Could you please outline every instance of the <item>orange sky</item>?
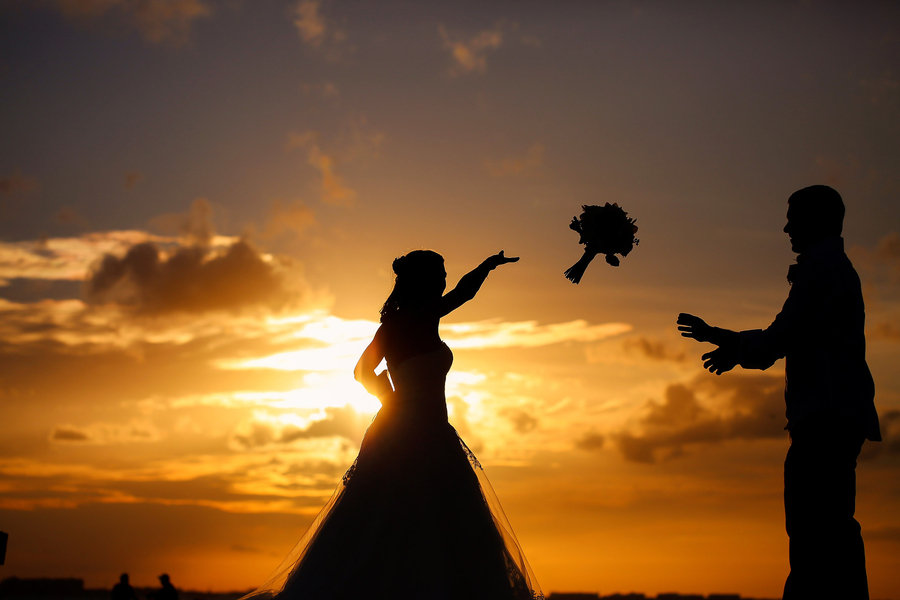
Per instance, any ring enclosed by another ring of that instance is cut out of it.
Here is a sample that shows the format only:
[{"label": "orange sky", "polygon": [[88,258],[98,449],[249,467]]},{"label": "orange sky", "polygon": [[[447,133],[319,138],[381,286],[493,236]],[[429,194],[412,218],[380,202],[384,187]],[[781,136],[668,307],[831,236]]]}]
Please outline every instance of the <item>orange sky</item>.
[{"label": "orange sky", "polygon": [[[90,586],[109,586],[126,570],[136,585],[151,585],[164,570],[180,588],[243,589],[261,583],[297,540],[351,463],[378,403],[353,381],[352,368],[377,326],[378,311],[391,286],[390,260],[422,246],[444,253],[450,283],[500,248],[522,260],[494,272],[476,299],[449,317],[441,332],[456,356],[447,384],[451,421],[481,460],[544,590],[729,592],[776,598],[788,569],[781,501],[781,470],[784,453],[783,366],[713,377],[700,368],[703,347],[680,339],[673,321],[682,310],[734,329],[767,326],[788,292],[785,273],[793,258],[783,232],[786,197],[813,182],[835,185],[848,204],[844,239],[866,291],[868,353],[885,442],[865,446],[859,468],[858,518],[863,525],[872,598],[900,598],[900,202],[900,96],[896,5],[875,2],[747,4],[639,2],[354,3],[349,1],[51,0],[35,4],[0,0],[0,403],[0,529],[11,533],[4,576],[78,576]],[[617,201],[638,220],[640,245],[616,270],[597,260],[576,288],[561,275],[582,252],[568,224],[581,205]]]}]

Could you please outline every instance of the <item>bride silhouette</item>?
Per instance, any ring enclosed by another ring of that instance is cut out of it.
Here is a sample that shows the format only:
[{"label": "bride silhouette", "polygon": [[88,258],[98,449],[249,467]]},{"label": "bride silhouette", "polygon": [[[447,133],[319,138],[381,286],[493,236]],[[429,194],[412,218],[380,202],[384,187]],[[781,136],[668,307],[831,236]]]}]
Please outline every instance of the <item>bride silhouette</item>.
[{"label": "bride silhouette", "polygon": [[[518,600],[544,598],[477,459],[448,422],[444,386],[453,356],[438,334],[439,319],[473,298],[491,270],[519,258],[505,257],[502,250],[465,275],[447,295],[444,260],[438,253],[418,249],[393,261],[396,284],[381,310],[381,325],[355,368],[355,378],[383,404],[366,433],[357,458],[330,499],[274,576],[263,586],[241,599],[316,600],[360,600],[364,599],[431,600],[457,599]],[[383,358],[389,372],[374,373]]]}]

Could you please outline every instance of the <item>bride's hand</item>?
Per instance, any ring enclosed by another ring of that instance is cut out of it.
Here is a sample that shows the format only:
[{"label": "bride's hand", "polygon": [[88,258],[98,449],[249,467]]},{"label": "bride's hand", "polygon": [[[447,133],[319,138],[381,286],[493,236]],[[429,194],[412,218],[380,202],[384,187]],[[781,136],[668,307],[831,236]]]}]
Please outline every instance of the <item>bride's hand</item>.
[{"label": "bride's hand", "polygon": [[387,404],[391,399],[395,393],[386,369],[376,375],[375,395],[380,400],[382,404]]},{"label": "bride's hand", "polygon": [[481,264],[492,270],[500,265],[518,261],[520,257],[505,257],[503,249],[497,254],[489,257]]}]

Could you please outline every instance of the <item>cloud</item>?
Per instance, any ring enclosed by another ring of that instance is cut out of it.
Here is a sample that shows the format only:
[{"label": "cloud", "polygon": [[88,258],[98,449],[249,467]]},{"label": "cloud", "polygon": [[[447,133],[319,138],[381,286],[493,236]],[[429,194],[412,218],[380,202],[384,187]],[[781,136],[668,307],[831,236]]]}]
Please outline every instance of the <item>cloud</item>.
[{"label": "cloud", "polygon": [[325,50],[327,58],[334,60],[339,59],[341,52],[341,46],[347,41],[347,35],[345,31],[339,28],[330,20],[324,16],[321,9],[323,4],[320,0],[300,0],[296,5],[293,12],[293,22],[303,42],[316,50]]},{"label": "cloud", "polygon": [[18,169],[10,175],[0,176],[0,196],[25,195],[38,191],[40,187],[36,179],[22,174]]},{"label": "cloud", "polygon": [[111,16],[121,19],[136,29],[146,41],[153,43],[168,43],[176,46],[186,43],[189,38],[192,25],[198,19],[210,16],[213,12],[208,3],[202,0],[56,0],[56,7],[66,17],[78,20],[95,19]]},{"label": "cloud", "polygon": [[276,237],[288,233],[299,235],[306,233],[308,229],[315,225],[317,221],[313,210],[301,201],[296,201],[287,203],[280,200],[274,200],[271,205],[263,234],[267,237]]},{"label": "cloud", "polygon": [[491,175],[499,177],[518,175],[534,171],[542,166],[544,157],[545,147],[539,143],[534,143],[529,148],[524,156],[507,158],[496,160],[489,159],[485,161],[485,167]]},{"label": "cloud", "polygon": [[144,443],[159,441],[162,437],[157,428],[150,423],[133,420],[125,424],[113,423],[98,423],[82,428],[66,425],[54,427],[49,440],[55,443],[86,443],[99,445],[129,443],[139,442]]},{"label": "cloud", "polygon": [[68,426],[55,427],[51,434],[50,439],[55,442],[84,442],[90,439],[86,433],[76,428]]},{"label": "cloud", "polygon": [[774,439],[782,437],[784,424],[783,379],[764,375],[711,378],[703,374],[686,384],[671,384],[666,388],[662,401],[648,400],[643,409],[643,413],[635,432],[627,429],[612,436],[625,460],[643,463],[654,463],[660,458],[672,458],[683,454],[688,446],[699,444],[714,444],[736,439],[747,440]]},{"label": "cloud", "polygon": [[506,322],[494,320],[442,325],[441,330],[445,338],[453,348],[463,349],[474,348],[537,347],[566,342],[591,342],[626,333],[632,329],[631,325],[623,323],[607,323],[592,325],[583,320],[578,320],[560,323],[541,325],[536,321]]},{"label": "cloud", "polygon": [[192,203],[188,213],[168,213],[155,217],[149,221],[151,227],[169,235],[176,235],[181,237],[189,244],[209,245],[212,241],[215,231],[212,206],[207,198],[197,197]]},{"label": "cloud", "polygon": [[538,420],[531,414],[519,408],[510,407],[502,410],[499,414],[509,420],[516,432],[524,434],[533,431],[538,425]]},{"label": "cloud", "polygon": [[680,363],[686,361],[687,355],[683,349],[677,349],[673,348],[665,341],[640,336],[638,337],[633,337],[623,340],[622,345],[626,352],[637,354],[655,361]]},{"label": "cloud", "polygon": [[126,190],[132,190],[144,179],[144,175],[142,173],[135,171],[130,171],[125,174],[124,179],[124,185]]},{"label": "cloud", "polygon": [[860,80],[859,84],[862,90],[868,94],[871,104],[876,105],[891,105],[892,101],[895,101],[900,93],[900,80],[890,71],[886,71],[879,76],[872,78],[867,78]]},{"label": "cloud", "polygon": [[900,235],[896,232],[891,232],[886,235],[880,240],[876,249],[876,255],[883,260],[892,263],[900,261]]},{"label": "cloud", "polygon": [[320,7],[320,2],[313,0],[301,0],[294,9],[294,24],[304,42],[314,47],[318,47],[325,41],[327,30],[325,21],[319,11]]},{"label": "cloud", "polygon": [[340,97],[340,91],[338,86],[333,82],[327,81],[320,83],[306,83],[301,85],[301,91],[306,95],[311,95],[318,96],[324,99],[336,99]]},{"label": "cloud", "polygon": [[900,342],[900,325],[892,321],[881,321],[867,328],[868,329],[867,334],[870,340],[882,340]]},{"label": "cloud", "polygon": [[63,206],[53,216],[54,220],[59,224],[82,228],[87,227],[89,223],[86,218],[81,215],[76,209],[68,206]]},{"label": "cloud", "polygon": [[584,435],[575,442],[575,447],[582,450],[593,451],[602,449],[605,445],[606,441],[606,437],[601,434],[591,432]]},{"label": "cloud", "polygon": [[339,206],[349,206],[353,204],[356,197],[356,192],[345,184],[335,171],[336,160],[334,156],[323,151],[319,144],[318,133],[313,131],[308,131],[300,133],[292,133],[288,136],[287,149],[301,148],[307,151],[307,163],[317,171],[321,178],[321,201],[327,204]]},{"label": "cloud", "polygon": [[238,240],[222,251],[202,246],[183,246],[171,253],[166,253],[154,242],[145,242],[133,246],[122,256],[107,254],[93,270],[85,285],[86,298],[93,303],[112,303],[133,308],[143,313],[156,314],[182,311],[195,312],[218,310],[232,311],[253,306],[263,306],[272,309],[279,309],[294,303],[296,292],[288,289],[276,262],[265,258],[246,240]]},{"label": "cloud", "polygon": [[885,454],[890,455],[900,455],[900,410],[888,410],[880,415],[880,426],[882,437],[882,441],[878,443],[866,443],[860,457],[869,460]]},{"label": "cloud", "polygon": [[73,281],[83,280],[87,275],[92,265],[108,253],[117,254],[124,253],[133,245],[148,242],[166,243],[172,240],[141,231],[127,230],[88,233],[78,237],[54,238],[16,242],[0,242],[0,280],[23,278],[28,279],[68,280]]},{"label": "cloud", "polygon": [[503,41],[503,32],[499,27],[492,30],[484,30],[467,39],[454,39],[441,24],[439,31],[445,49],[450,51],[453,62],[452,74],[484,73],[487,67],[486,58],[489,51],[495,50],[501,46]]},{"label": "cloud", "polygon": [[295,441],[316,438],[340,437],[354,442],[361,438],[371,417],[358,414],[351,406],[325,408],[320,417],[302,426],[265,415],[259,415],[251,422],[240,425],[230,438],[230,445],[239,450],[251,449],[290,444]]}]

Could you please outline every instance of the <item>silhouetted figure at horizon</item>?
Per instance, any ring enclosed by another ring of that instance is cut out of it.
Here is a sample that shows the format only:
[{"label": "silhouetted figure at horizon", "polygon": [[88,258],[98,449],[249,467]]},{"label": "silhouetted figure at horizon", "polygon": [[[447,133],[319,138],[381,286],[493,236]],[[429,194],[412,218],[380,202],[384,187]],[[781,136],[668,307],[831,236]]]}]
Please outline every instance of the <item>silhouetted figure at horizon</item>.
[{"label": "silhouetted figure at horizon", "polygon": [[150,595],[151,600],[178,600],[178,592],[171,582],[169,574],[164,573],[158,576],[161,585],[161,589],[153,592]]},{"label": "silhouetted figure at horizon", "polygon": [[[366,433],[356,460],[345,474],[342,483],[277,572],[267,583],[244,598],[291,600],[356,600],[367,598],[402,600],[533,600],[543,597],[479,463],[448,421],[444,384],[454,356],[439,336],[439,320],[474,297],[489,274],[495,267],[519,260],[498,252],[462,278],[454,289],[445,294],[446,274],[443,257],[433,251],[417,250],[392,261],[396,284],[381,309],[381,325],[355,367],[355,378],[383,404]],[[374,372],[385,359],[388,371]]]},{"label": "silhouetted figure at horizon", "polygon": [[782,594],[785,600],[828,598],[847,600],[868,599],[864,547],[859,524],[854,517],[856,488],[855,471],[858,455],[865,440],[881,441],[874,401],[874,383],[865,359],[864,306],[859,277],[845,253],[841,234],[845,206],[839,194],[829,186],[815,185],[796,191],[788,200],[786,231],[798,260],[787,272],[791,288],[781,311],[767,329],[736,332],[709,326],[699,317],[683,313],[677,318],[681,335],[719,346],[703,355],[704,367],[718,375],[738,366],[765,370],[780,358],[785,357],[786,384],[785,393],[787,426],[792,441],[784,464],[784,499],[786,528],[790,542],[789,556],[791,569]]},{"label": "silhouetted figure at horizon", "polygon": [[114,585],[111,591],[111,600],[137,600],[137,597],[134,588],[130,585],[128,573],[122,573],[119,578],[119,582]]}]

